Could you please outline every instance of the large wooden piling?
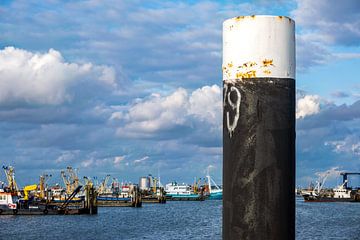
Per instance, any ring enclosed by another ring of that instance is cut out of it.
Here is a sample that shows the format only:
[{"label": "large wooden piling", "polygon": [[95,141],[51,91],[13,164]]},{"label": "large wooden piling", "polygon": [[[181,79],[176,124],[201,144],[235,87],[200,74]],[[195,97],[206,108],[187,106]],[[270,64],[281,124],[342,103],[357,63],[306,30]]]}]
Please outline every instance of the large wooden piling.
[{"label": "large wooden piling", "polygon": [[238,239],[252,239],[282,240],[295,238],[295,118],[295,22],[289,18],[280,16],[247,16],[230,19],[224,22],[223,29],[223,82],[224,86],[223,99],[223,183],[224,187],[223,200],[223,238],[227,240]]}]

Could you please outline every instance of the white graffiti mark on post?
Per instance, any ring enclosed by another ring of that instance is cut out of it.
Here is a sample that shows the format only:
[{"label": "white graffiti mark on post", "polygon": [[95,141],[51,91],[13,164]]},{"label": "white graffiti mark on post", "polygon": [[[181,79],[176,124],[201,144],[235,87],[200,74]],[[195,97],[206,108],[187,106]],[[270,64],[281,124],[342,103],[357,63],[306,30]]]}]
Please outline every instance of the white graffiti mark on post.
[{"label": "white graffiti mark on post", "polygon": [[[231,125],[230,123],[230,119],[229,112],[226,113],[227,119],[227,128],[229,132],[231,138],[234,131],[237,125],[239,119],[240,113],[241,95],[240,91],[235,87],[233,86],[232,85],[228,94],[227,91],[227,85],[225,89],[226,89],[225,96],[223,97],[226,98],[226,94],[227,92],[227,100],[232,110],[235,111],[234,119],[233,120]],[[237,96],[236,102],[234,104],[232,101],[230,97],[230,94],[234,91],[235,91]],[[225,103],[225,99],[224,100]]]},{"label": "white graffiti mark on post", "polygon": [[228,89],[228,85],[226,84],[224,84],[224,91],[225,89],[224,93],[223,106],[224,108],[226,105],[226,96]]}]

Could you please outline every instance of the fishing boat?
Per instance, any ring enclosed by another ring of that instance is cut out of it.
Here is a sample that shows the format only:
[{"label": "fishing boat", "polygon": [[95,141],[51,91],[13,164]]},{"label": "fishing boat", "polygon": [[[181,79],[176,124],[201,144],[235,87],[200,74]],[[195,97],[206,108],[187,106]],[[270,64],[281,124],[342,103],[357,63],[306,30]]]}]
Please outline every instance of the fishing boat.
[{"label": "fishing boat", "polygon": [[173,183],[166,184],[165,187],[166,196],[167,200],[184,201],[202,201],[205,199],[203,194],[201,193],[203,192],[197,193],[195,193],[192,189],[190,185],[183,184],[181,185],[176,182],[171,182]]},{"label": "fishing boat", "polygon": [[97,203],[99,207],[141,207],[142,205],[142,201],[141,194],[140,194],[138,186],[131,184],[133,185],[123,185],[121,189],[123,190],[121,192],[113,193],[115,192],[109,193],[103,193],[98,195],[97,199]]},{"label": "fishing boat", "polygon": [[321,189],[324,185],[327,175],[324,178],[320,184],[320,180],[314,189],[306,191],[302,191],[302,195],[305,202],[360,202],[360,192],[359,188],[353,188],[348,186],[348,175],[360,175],[360,173],[344,172],[340,173],[343,177],[343,183],[338,186],[332,189],[326,190]]},{"label": "fishing boat", "polygon": [[221,200],[223,197],[223,189],[219,186],[216,183],[211,177],[210,175],[207,175],[207,188],[209,189],[206,189],[208,194],[207,197],[207,199],[212,200]]},{"label": "fishing boat", "polygon": [[79,206],[68,206],[74,196],[78,193],[82,186],[79,186],[69,197],[64,203],[58,204],[53,202],[41,201],[27,195],[26,190],[24,190],[25,196],[22,198],[18,192],[12,192],[4,189],[0,189],[0,215],[52,215],[75,214],[96,214],[97,212],[96,199],[95,202],[93,196],[96,196],[93,189],[88,189],[88,198],[83,201]]}]

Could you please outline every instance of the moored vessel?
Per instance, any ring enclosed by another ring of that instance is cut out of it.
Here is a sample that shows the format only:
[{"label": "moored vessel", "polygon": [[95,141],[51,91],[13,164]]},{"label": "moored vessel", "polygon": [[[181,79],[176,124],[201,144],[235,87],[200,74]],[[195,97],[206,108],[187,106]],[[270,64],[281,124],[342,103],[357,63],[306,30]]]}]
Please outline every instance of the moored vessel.
[{"label": "moored vessel", "polygon": [[308,190],[303,190],[301,194],[305,202],[360,202],[360,189],[348,186],[348,175],[360,175],[360,173],[356,172],[342,172],[339,174],[343,176],[343,180],[342,184],[334,188],[330,189],[323,189],[324,183],[328,175],[326,175],[321,183],[319,181],[315,188]]},{"label": "moored vessel", "polygon": [[173,183],[166,184],[165,190],[166,194],[166,198],[167,200],[178,201],[201,201],[205,200],[205,197],[202,191],[198,192],[195,192],[192,190],[190,185],[183,184],[179,184],[176,182],[171,182]]},{"label": "moored vessel", "polygon": [[223,199],[223,189],[219,186],[216,183],[211,177],[209,174],[206,176],[207,180],[207,185],[205,188],[205,190],[206,198],[210,200],[219,200]]}]

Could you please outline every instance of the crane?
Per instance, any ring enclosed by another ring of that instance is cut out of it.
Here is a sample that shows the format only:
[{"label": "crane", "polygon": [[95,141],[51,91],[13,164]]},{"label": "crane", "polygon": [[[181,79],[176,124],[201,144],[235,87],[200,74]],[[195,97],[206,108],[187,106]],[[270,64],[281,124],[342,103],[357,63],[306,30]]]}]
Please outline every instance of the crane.
[{"label": "crane", "polygon": [[77,169],[73,169],[72,167],[68,166],[67,168],[68,174],[69,172],[69,177],[71,192],[73,192],[79,185],[79,180],[78,176]]},{"label": "crane", "polygon": [[36,184],[32,185],[29,185],[24,187],[23,192],[24,190],[24,200],[29,200],[29,197],[28,196],[30,191],[34,191],[37,190],[38,185]]},{"label": "crane", "polygon": [[65,171],[61,171],[61,176],[65,185],[66,189],[66,193],[69,194],[73,193],[72,192],[71,189],[71,185],[69,180],[68,179],[67,174],[66,176]]},{"label": "crane", "polygon": [[348,175],[360,175],[360,172],[343,172],[339,174],[343,176],[343,185],[346,190],[348,187]]},{"label": "crane", "polygon": [[19,189],[18,188],[17,184],[15,180],[15,169],[11,166],[3,166],[8,183],[8,186],[11,192],[18,192]]},{"label": "crane", "polygon": [[93,185],[93,183],[90,178],[89,178],[85,176],[83,177],[85,181],[85,186],[89,186],[92,187]]},{"label": "crane", "polygon": [[40,176],[39,187],[39,192],[40,190],[39,197],[40,199],[44,199],[45,197],[45,192],[46,184],[50,177],[51,179],[52,175],[50,174],[51,175],[45,174],[44,174]]},{"label": "crane", "polygon": [[158,182],[157,178],[154,177],[153,180],[153,193],[156,194],[157,190],[157,180]]},{"label": "crane", "polygon": [[66,193],[69,194],[70,194],[81,184],[78,177],[77,169],[73,169],[72,167],[68,166],[66,170],[68,172],[66,173],[65,171],[61,171],[61,176],[64,182],[66,189]]},{"label": "crane", "polygon": [[194,179],[194,183],[193,190],[194,188],[194,193],[198,193],[199,191],[200,184],[201,182],[201,178],[198,178],[198,180],[196,176]]},{"label": "crane", "polygon": [[110,175],[107,175],[103,181],[101,183],[99,187],[99,194],[103,194],[106,193],[108,181],[109,181]]}]

